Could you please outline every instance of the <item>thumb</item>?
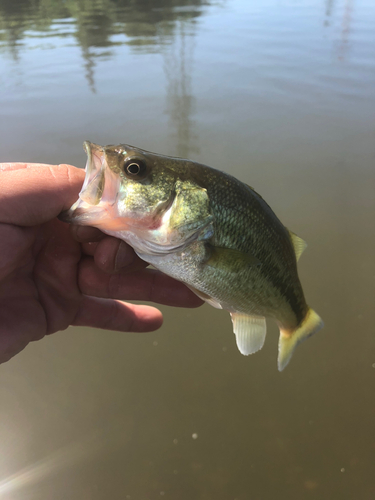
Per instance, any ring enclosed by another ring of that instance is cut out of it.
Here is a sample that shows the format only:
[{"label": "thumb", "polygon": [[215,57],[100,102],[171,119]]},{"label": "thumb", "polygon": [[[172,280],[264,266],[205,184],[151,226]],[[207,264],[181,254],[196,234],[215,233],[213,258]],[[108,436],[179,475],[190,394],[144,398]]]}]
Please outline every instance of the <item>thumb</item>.
[{"label": "thumb", "polygon": [[48,165],[16,163],[0,164],[0,222],[28,226],[44,223],[56,217],[61,212],[68,209],[77,200],[85,175],[84,170],[68,165]]}]

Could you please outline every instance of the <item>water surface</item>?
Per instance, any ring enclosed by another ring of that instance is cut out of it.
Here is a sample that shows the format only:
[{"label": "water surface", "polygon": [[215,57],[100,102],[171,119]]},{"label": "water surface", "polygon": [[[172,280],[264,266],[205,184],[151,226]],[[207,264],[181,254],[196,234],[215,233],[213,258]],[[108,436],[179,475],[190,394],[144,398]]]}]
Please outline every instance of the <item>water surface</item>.
[{"label": "water surface", "polygon": [[194,311],[164,307],[165,323],[159,332],[136,335],[72,328],[31,345],[0,369],[0,497],[9,500],[102,500],[152,500],[162,498],[176,500],[375,499],[375,312],[375,145],[375,4],[370,0],[259,0],[250,2],[243,0],[128,0],[75,1],[27,0],[0,3],[0,112],[1,160],[85,164],[81,143],[86,139],[102,144],[126,142],[159,153],[189,157],[235,175],[261,193],[285,224],[310,244],[299,263],[300,275],[308,302],[325,320],[325,329],[299,347],[288,368],[281,375],[276,368],[278,331],[270,321],[264,350],[246,359],[237,352],[228,314],[206,306]]}]

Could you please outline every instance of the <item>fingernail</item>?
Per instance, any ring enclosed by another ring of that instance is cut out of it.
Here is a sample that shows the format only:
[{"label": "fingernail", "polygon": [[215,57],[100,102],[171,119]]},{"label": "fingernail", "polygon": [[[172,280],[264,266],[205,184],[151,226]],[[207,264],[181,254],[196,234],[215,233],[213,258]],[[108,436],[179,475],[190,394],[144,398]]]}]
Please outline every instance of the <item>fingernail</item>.
[{"label": "fingernail", "polygon": [[115,270],[119,270],[129,265],[133,262],[133,254],[131,250],[127,244],[122,241],[121,240],[115,259]]}]

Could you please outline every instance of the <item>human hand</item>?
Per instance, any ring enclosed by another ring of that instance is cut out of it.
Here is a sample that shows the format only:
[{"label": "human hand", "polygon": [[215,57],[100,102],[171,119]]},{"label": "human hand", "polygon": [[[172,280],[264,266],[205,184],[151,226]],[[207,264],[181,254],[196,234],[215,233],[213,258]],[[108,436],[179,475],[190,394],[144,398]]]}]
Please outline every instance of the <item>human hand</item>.
[{"label": "human hand", "polygon": [[88,326],[120,331],[153,331],[162,325],[162,313],[151,306],[127,304],[114,299],[146,300],[162,304],[186,307],[197,307],[203,302],[182,284],[155,270],[144,268],[148,265],[140,260],[129,246],[115,238],[106,236],[97,229],[77,226],[70,226],[56,219],[60,212],[68,209],[77,198],[85,176],[84,171],[68,165],[51,166],[38,164],[8,163],[0,165],[0,362],[5,362],[19,352],[31,341],[39,340],[46,335],[65,329],[70,325]]}]

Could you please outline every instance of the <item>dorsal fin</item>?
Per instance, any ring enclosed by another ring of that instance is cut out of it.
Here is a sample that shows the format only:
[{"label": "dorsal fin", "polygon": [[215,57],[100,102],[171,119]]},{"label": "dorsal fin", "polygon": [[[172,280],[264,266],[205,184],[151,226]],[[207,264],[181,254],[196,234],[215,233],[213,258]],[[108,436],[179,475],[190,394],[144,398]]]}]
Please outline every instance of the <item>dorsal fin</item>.
[{"label": "dorsal fin", "polygon": [[306,248],[307,244],[304,240],[299,237],[294,233],[292,231],[288,230],[294,249],[296,257],[297,262],[298,261],[303,252]]}]

